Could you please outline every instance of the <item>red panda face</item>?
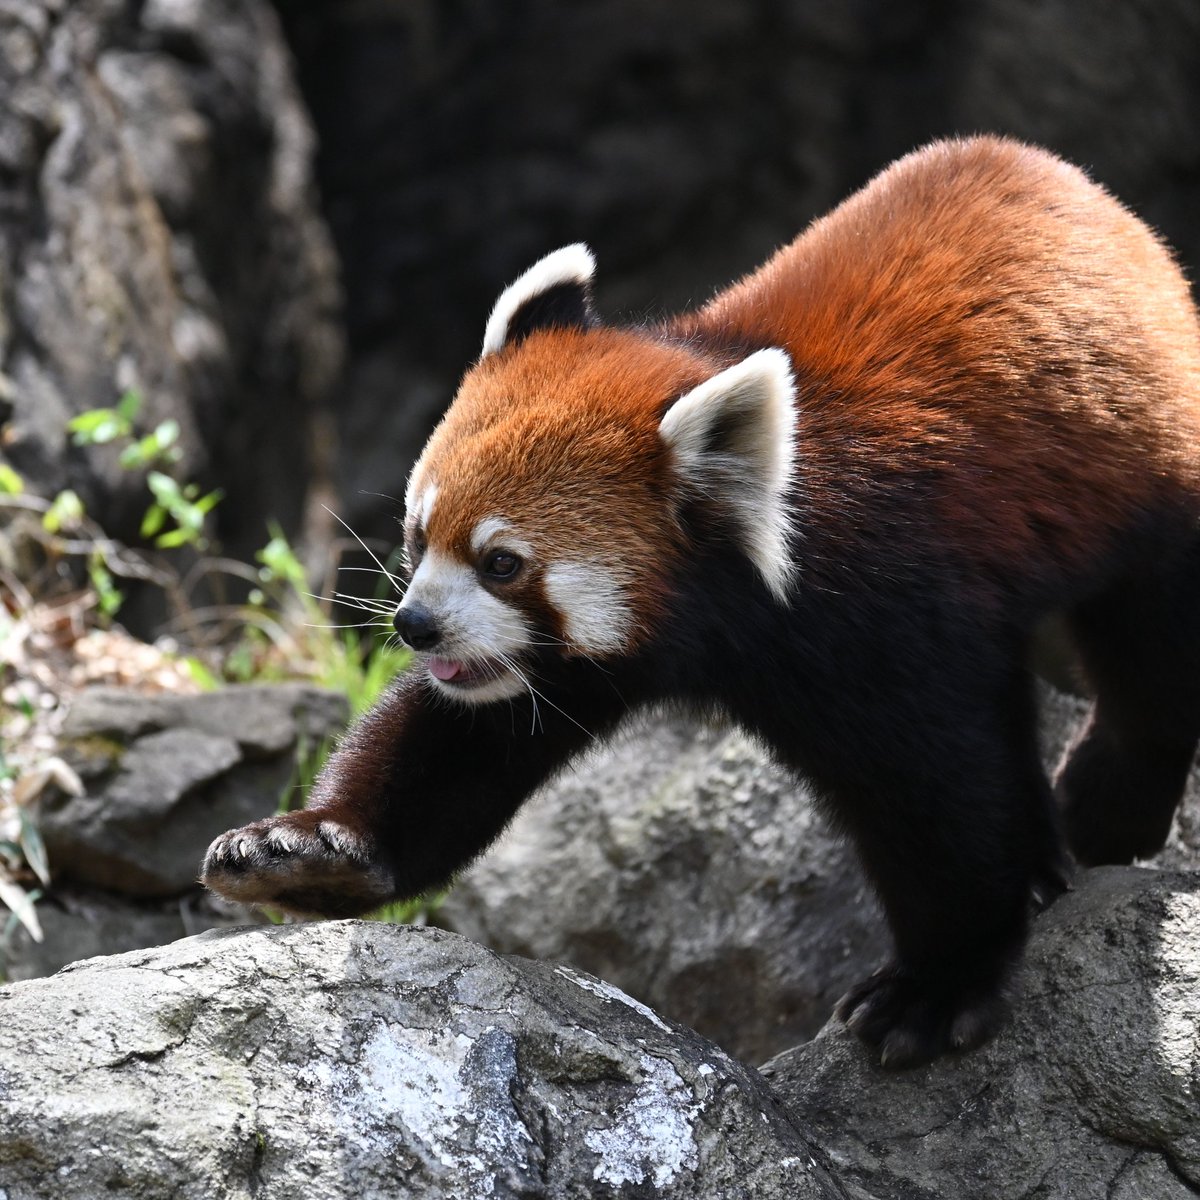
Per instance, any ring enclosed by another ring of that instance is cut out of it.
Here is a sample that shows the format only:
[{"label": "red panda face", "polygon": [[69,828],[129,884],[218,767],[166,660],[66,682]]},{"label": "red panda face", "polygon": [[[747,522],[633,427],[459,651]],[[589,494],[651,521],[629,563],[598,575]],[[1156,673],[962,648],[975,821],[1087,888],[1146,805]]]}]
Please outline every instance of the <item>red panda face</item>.
[{"label": "red panda face", "polygon": [[413,471],[407,499],[406,542],[413,571],[397,628],[402,628],[411,613],[426,613],[438,639],[427,643],[429,671],[435,683],[459,698],[477,702],[505,698],[525,690],[532,659],[546,653],[599,658],[632,650],[662,605],[674,557],[679,553],[678,499],[669,452],[657,432],[662,410],[705,373],[689,355],[616,330],[557,331],[534,334],[512,350],[485,358],[465,379],[456,399]]},{"label": "red panda face", "polygon": [[[721,373],[694,352],[639,331],[595,327],[578,292],[578,247],[569,247],[536,266],[503,294],[489,323],[484,356],[468,375],[409,478],[405,535],[412,580],[396,615],[396,628],[410,645],[428,655],[425,666],[436,687],[459,700],[475,703],[511,698],[537,686],[537,660],[548,655],[601,659],[633,652],[664,613],[679,556],[690,551],[680,515],[690,489],[725,500],[753,558],[774,557],[771,569],[782,578],[783,495],[791,462],[790,377],[782,351],[764,351]],[[535,323],[530,307],[549,306],[549,325]],[[565,254],[565,277],[544,269]]]}]

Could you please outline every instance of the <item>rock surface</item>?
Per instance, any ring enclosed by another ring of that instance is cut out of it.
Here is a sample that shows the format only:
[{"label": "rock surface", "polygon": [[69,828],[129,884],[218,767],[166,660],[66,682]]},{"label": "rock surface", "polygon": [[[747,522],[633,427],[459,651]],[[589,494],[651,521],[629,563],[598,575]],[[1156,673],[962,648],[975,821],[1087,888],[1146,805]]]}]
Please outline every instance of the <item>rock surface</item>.
[{"label": "rock surface", "polygon": [[166,944],[214,927],[266,923],[267,918],[260,913],[198,893],[161,901],[141,901],[100,891],[57,887],[38,901],[36,910],[44,940],[35,942],[24,928],[17,925],[0,943],[0,982],[16,982],[46,976],[75,961]]},{"label": "rock surface", "polygon": [[778,1057],[762,1069],[794,1117],[826,1149],[849,1195],[859,1200],[1083,1200],[1180,1200],[1200,1194],[1200,875],[1106,867],[1082,875],[1076,891],[1060,899],[1038,920],[1016,995],[1014,1017],[994,1042],[969,1055],[910,1072],[883,1072],[845,1029],[831,1026],[818,1040]]},{"label": "rock surface", "polygon": [[43,497],[70,485],[112,537],[134,538],[148,499],[141,473],[121,470],[113,445],[82,453],[68,444],[67,419],[81,410],[112,405],[127,388],[142,394],[141,432],[170,416],[180,424],[181,476],[220,483],[228,495],[218,511],[228,545],[261,547],[271,515],[294,529],[308,479],[296,464],[310,462],[308,412],[325,400],[340,365],[339,289],[331,246],[317,210],[310,171],[312,138],[274,12],[264,0],[145,0],[17,0],[0,5],[0,413],[3,455]]},{"label": "rock surface", "polygon": [[52,978],[0,988],[0,1186],[8,1200],[92,1200],[103,1194],[162,1200],[377,1200],[399,1196],[587,1198],[607,1196],[801,1200],[844,1196],[802,1134],[779,1108],[758,1076],[690,1032],[667,1024],[608,985],[561,967],[500,958],[443,931],[341,922],[199,935],[166,948],[78,964]]},{"label": "rock surface", "polygon": [[60,754],[78,773],[86,790],[75,797],[53,787],[40,794],[31,811],[47,849],[52,876],[138,897],[174,896],[193,887],[205,848],[218,833],[275,812],[290,781],[295,779],[297,753],[341,732],[349,717],[343,695],[304,685],[237,686],[199,695],[145,695],[119,688],[92,688],[80,694],[63,724]]}]

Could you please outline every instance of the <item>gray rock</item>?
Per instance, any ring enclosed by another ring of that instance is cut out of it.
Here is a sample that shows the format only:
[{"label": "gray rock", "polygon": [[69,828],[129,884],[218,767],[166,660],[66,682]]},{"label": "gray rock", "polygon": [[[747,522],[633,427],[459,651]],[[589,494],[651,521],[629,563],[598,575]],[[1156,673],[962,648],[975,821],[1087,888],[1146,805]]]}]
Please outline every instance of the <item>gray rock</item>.
[{"label": "gray rock", "polygon": [[236,742],[242,754],[249,758],[271,757],[293,747],[298,737],[317,741],[344,727],[348,718],[347,702],[342,694],[300,683],[285,683],[266,686],[237,686],[193,695],[151,694],[118,687],[92,687],[79,694],[63,722],[62,737],[68,741],[97,737],[127,743],[146,734],[170,728],[185,728]]},{"label": "gray rock", "polygon": [[561,967],[503,959],[442,931],[341,922],[199,935],[166,948],[77,964],[53,978],[0,988],[0,1185],[9,1200],[90,1200],[109,1193],[166,1200],[440,1197],[696,1197],[794,1200],[845,1195],[799,1129],[782,1113],[759,1077],[689,1031],[673,1027],[606,984]]},{"label": "gray rock", "polygon": [[296,683],[254,687],[233,687],[195,696],[145,695],[118,688],[97,688],[82,692],[63,724],[61,753],[85,781],[85,794],[74,797],[49,788],[36,799],[31,812],[42,836],[54,877],[139,897],[175,896],[194,886],[199,863],[208,844],[218,833],[275,812],[295,773],[297,753],[341,732],[348,718],[347,702],[340,694]]},{"label": "gray rock", "polygon": [[527,805],[503,840],[464,875],[436,917],[439,922],[504,952],[568,961],[606,979],[749,1061],[759,1061],[816,1033],[839,995],[888,949],[881,917],[848,846],[825,825],[806,790],[740,733],[719,731],[674,718],[648,721],[583,763]]},{"label": "gray rock", "polygon": [[1014,1017],[993,1043],[959,1060],[943,1060],[913,1072],[884,1072],[844,1028],[831,1026],[814,1041],[778,1057],[762,1069],[786,1105],[829,1154],[850,1196],[880,1200],[1075,1200],[1104,1196],[1133,1200],[1183,1200],[1200,1192],[1200,879],[1196,874],[1107,867],[1083,874],[1076,889],[1039,917],[1016,993]]}]

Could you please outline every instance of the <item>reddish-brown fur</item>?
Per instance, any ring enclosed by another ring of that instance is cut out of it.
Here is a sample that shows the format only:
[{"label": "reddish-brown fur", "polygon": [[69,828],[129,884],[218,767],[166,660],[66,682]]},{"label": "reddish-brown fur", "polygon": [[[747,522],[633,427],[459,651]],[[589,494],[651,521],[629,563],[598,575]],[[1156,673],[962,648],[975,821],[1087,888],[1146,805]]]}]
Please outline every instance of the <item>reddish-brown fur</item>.
[{"label": "reddish-brown fur", "polygon": [[609,568],[637,601],[638,628],[645,629],[660,613],[667,570],[679,541],[668,456],[657,434],[664,396],[677,396],[712,373],[711,361],[682,348],[662,346],[633,331],[604,328],[585,334],[560,329],[536,334],[525,343],[532,353],[488,355],[467,377],[451,409],[430,440],[412,486],[417,492],[431,476],[438,485],[437,501],[426,533],[430,544],[448,550],[467,562],[473,558],[468,541],[476,522],[489,515],[507,516],[536,537],[541,562],[585,556]]},{"label": "reddish-brown fur", "polygon": [[[1163,500],[1200,495],[1200,335],[1188,289],[1169,253],[1135,218],[1081,172],[1040,150],[994,137],[938,144],[898,162],[747,278],[671,328],[675,333],[782,346],[793,356],[802,385],[799,472],[803,487],[844,497],[855,473],[912,472],[914,455],[939,476],[937,522],[970,562],[975,587],[1017,570],[1056,575],[1104,552],[1104,538]],[[870,517],[839,503],[810,506],[834,540]],[[1144,472],[1141,454],[1159,469]]]},{"label": "reddish-brown fur", "polygon": [[[823,537],[855,541],[861,524],[882,515],[856,510],[854,479],[922,468],[940,475],[931,519],[944,530],[976,589],[987,589],[1017,567],[1051,579],[1082,569],[1135,514],[1200,492],[1200,337],[1187,287],[1167,250],[1128,212],[1078,170],[1042,151],[999,138],[940,143],[898,162],[748,277],[660,331],[547,329],[474,367],[423,459],[436,467],[440,498],[429,539],[464,553],[470,526],[483,515],[514,507],[525,524],[545,532],[552,555],[588,548],[634,574],[635,594],[649,599],[674,544],[668,466],[655,433],[665,402],[743,355],[746,348],[779,344],[792,356],[801,385],[798,477],[806,495],[828,492],[837,502],[805,505]],[[1160,466],[1153,474],[1139,469],[1142,453]]]}]

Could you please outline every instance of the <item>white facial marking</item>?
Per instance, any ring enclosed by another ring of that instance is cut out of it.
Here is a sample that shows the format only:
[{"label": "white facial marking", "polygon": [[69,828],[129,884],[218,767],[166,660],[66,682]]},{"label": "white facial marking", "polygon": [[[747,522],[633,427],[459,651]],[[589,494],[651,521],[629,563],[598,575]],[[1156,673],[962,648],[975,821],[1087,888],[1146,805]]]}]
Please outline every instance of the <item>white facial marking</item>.
[{"label": "white facial marking", "polygon": [[435,650],[438,657],[460,661],[467,664],[494,664],[498,671],[497,678],[484,684],[462,687],[430,677],[441,690],[457,699],[476,703],[511,697],[525,691],[525,685],[515,673],[501,665],[503,659],[518,655],[528,647],[531,635],[523,615],[516,609],[491,594],[480,583],[473,568],[440,551],[430,550],[417,568],[401,606],[421,605],[432,613],[443,636]]},{"label": "white facial marking", "polygon": [[562,561],[551,564],[545,572],[544,583],[547,598],[563,618],[565,637],[572,647],[589,654],[601,654],[618,652],[625,648],[632,618],[631,610],[623,588],[610,571],[592,564],[575,561]]},{"label": "white facial marking", "polygon": [[422,488],[426,474],[423,469],[424,453],[411,470],[406,486],[405,499],[406,512],[411,515],[417,513],[417,497]]},{"label": "white facial marking", "polygon": [[518,534],[510,522],[505,517],[491,516],[479,521],[471,533],[470,545],[473,552],[479,555],[493,540],[503,544],[504,548],[528,557],[532,553],[529,543]]},{"label": "white facial marking", "polygon": [[692,482],[723,500],[731,508],[745,539],[745,551],[777,598],[785,603],[795,566],[788,550],[792,531],[787,501],[795,466],[795,390],[790,361],[784,350],[775,348],[760,350],[693,389],[671,407],[660,424],[660,434],[675,453],[680,471]]},{"label": "white facial marking", "polygon": [[569,283],[588,284],[595,273],[595,259],[585,243],[576,243],[559,249],[545,256],[530,267],[502,292],[493,309],[486,326],[482,350],[483,357],[498,352],[505,344],[512,319],[519,309],[530,300],[556,286]]},{"label": "white facial marking", "polygon": [[418,505],[418,514],[419,524],[422,529],[427,529],[438,492],[437,483],[431,483],[421,495]]}]

